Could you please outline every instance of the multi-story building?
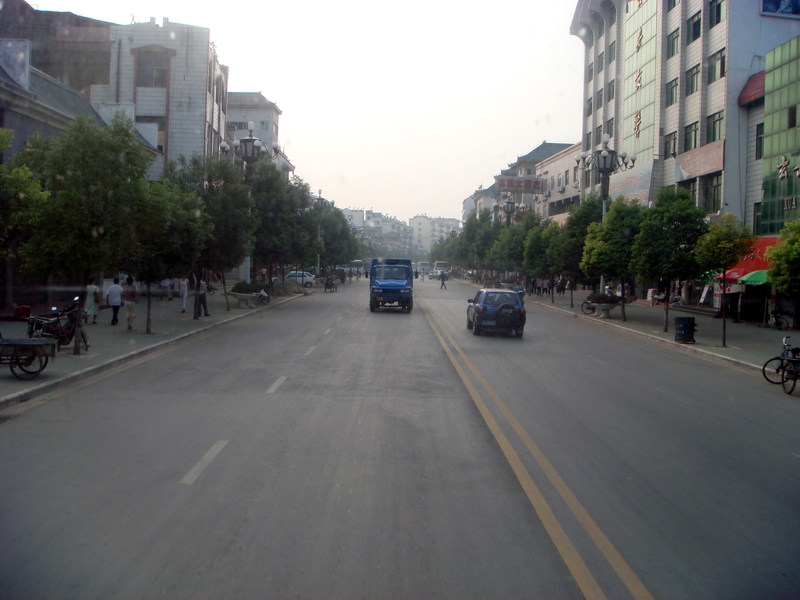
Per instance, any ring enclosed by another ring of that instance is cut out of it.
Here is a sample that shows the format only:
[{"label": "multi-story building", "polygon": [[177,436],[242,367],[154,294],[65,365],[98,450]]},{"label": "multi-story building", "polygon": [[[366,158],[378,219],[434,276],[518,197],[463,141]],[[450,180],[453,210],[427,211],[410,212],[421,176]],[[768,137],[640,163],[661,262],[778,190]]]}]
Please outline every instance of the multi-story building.
[{"label": "multi-story building", "polygon": [[580,152],[580,143],[576,144],[558,144],[559,150],[549,153],[537,162],[535,172],[540,180],[538,193],[533,195],[531,199],[531,204],[523,203],[525,210],[533,209],[544,218],[563,223],[566,219],[571,208],[579,204],[581,189],[579,178],[580,174],[575,161],[575,154]]},{"label": "multi-story building", "polygon": [[111,52],[109,83],[90,85],[88,98],[106,120],[120,109],[128,114],[138,126],[149,126],[154,133],[164,159],[151,167],[151,177],[157,177],[165,161],[174,161],[180,157],[218,155],[226,130],[228,68],[220,63],[210,37],[210,29],[175,23],[165,18],[160,27],[153,18],[149,22],[126,25],[111,25],[110,30]]},{"label": "multi-story building", "polygon": [[417,215],[411,218],[409,222],[413,237],[413,249],[418,252],[422,252],[426,253],[430,251],[434,243],[449,236],[453,232],[458,233],[460,229],[460,220],[452,218],[433,218],[426,215]]},{"label": "multi-story building", "polygon": [[[769,51],[798,35],[798,19],[781,16],[775,2],[733,2],[729,0],[579,0],[570,31],[585,43],[584,96],[582,122],[582,150],[591,151],[599,145],[604,133],[611,137],[610,147],[637,156],[636,168],[611,176],[610,197],[620,194],[649,204],[661,187],[676,185],[689,189],[698,204],[711,215],[729,212],[752,224],[752,207],[761,200],[761,189],[746,185],[752,145],[755,139],[758,117],[753,115],[752,106],[740,106],[739,97],[750,77],[765,69],[765,58]],[[594,172],[583,173],[582,190],[587,191],[599,183]]]},{"label": "multi-story building", "polygon": [[282,113],[276,104],[267,99],[259,92],[229,92],[227,110],[227,134],[233,140],[251,135],[248,124],[253,123],[252,135],[263,141],[270,150],[270,155],[273,161],[287,176],[294,171],[294,167],[282,149],[279,139],[279,120]]}]

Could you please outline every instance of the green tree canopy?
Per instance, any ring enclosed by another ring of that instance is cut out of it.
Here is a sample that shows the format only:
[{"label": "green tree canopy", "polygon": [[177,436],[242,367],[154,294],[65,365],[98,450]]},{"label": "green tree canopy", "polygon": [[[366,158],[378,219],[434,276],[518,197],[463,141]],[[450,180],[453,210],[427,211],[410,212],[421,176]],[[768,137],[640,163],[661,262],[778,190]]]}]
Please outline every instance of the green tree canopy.
[{"label": "green tree canopy", "polygon": [[621,197],[612,202],[604,221],[591,223],[587,231],[580,268],[589,278],[596,279],[602,275],[614,279],[624,279],[631,274],[632,253],[634,240],[639,231],[644,208],[634,200],[628,201]]},{"label": "green tree canopy", "polygon": [[252,215],[252,201],[241,169],[226,157],[200,157],[195,155],[188,160],[181,156],[176,165],[170,165],[165,174],[165,178],[171,181],[183,192],[193,193],[199,198],[211,224],[211,231],[200,250],[200,266],[213,270],[225,272],[238,266],[251,251],[254,226]]},{"label": "green tree canopy", "polygon": [[[33,177],[31,169],[24,165],[13,167],[0,163],[0,259],[9,260],[15,258],[17,249],[30,234],[31,228],[29,224],[32,217],[39,213],[49,195],[41,189],[39,181]],[[0,155],[10,146],[13,133],[9,130],[0,128]]]},{"label": "green tree canopy", "polygon": [[800,296],[800,220],[796,220],[787,224],[782,231],[780,241],[774,246],[768,249],[767,256],[770,262],[770,268],[768,273],[769,279],[779,292],[794,297]]},{"label": "green tree canopy", "polygon": [[131,121],[119,112],[109,126],[102,126],[90,120],[78,118],[57,138],[31,137],[25,151],[18,155],[18,161],[29,166],[50,195],[32,217],[31,226],[33,235],[22,248],[23,267],[27,272],[42,276],[87,277],[89,273],[102,270],[113,272],[137,247],[137,214],[148,197],[146,175],[151,156],[141,143]]},{"label": "green tree canopy", "polygon": [[705,220],[706,214],[703,209],[695,206],[688,189],[668,187],[662,189],[658,192],[654,207],[644,211],[640,231],[635,237],[633,247],[633,266],[636,272],[648,279],[655,280],[661,278],[686,280],[696,278],[701,272],[695,254],[699,238],[708,230]]},{"label": "green tree canopy", "polygon": [[735,215],[731,213],[722,214],[720,222],[713,222],[709,224],[707,232],[700,237],[697,244],[696,255],[699,267],[702,271],[727,269],[736,264],[753,246],[754,240],[748,227]]}]

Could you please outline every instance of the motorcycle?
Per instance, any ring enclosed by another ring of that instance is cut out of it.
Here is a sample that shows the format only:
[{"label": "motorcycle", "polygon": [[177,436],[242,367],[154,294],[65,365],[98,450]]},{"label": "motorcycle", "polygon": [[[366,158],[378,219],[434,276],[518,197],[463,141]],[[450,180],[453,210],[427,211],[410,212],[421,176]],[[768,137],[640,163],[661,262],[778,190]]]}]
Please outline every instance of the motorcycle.
[{"label": "motorcycle", "polygon": [[[76,296],[71,303],[60,309],[52,307],[50,316],[31,316],[27,318],[28,325],[27,330],[28,338],[36,338],[47,337],[56,339],[59,347],[72,343],[81,313],[80,299]],[[83,328],[80,329],[81,342],[85,350],[89,348],[88,339]]]}]

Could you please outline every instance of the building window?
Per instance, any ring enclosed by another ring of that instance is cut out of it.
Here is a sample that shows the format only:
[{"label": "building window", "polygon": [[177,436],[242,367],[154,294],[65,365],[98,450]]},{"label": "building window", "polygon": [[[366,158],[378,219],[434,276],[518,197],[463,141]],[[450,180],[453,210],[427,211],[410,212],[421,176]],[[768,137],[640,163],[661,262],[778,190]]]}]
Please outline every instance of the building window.
[{"label": "building window", "polygon": [[680,30],[676,29],[667,36],[667,42],[666,46],[667,54],[667,59],[668,59],[678,54],[680,47]]},{"label": "building window", "polygon": [[163,152],[164,150],[166,139],[166,122],[165,117],[159,117],[137,116],[136,119],[136,123],[142,123],[157,124],[157,138],[156,145],[159,151]]},{"label": "building window", "polygon": [[156,50],[139,50],[136,54],[136,79],[138,87],[159,88],[163,88],[168,87],[169,65],[169,60],[170,56],[166,51]]},{"label": "building window", "polygon": [[724,0],[711,0],[709,6],[709,29],[719,24],[723,20],[725,15],[724,6]]},{"label": "building window", "polygon": [[586,81],[590,83],[593,79],[594,63],[590,63],[587,67],[586,76]]},{"label": "building window", "polygon": [[665,100],[666,106],[670,106],[674,104],[678,101],[678,79],[676,78],[666,84],[666,89]]},{"label": "building window", "polygon": [[615,79],[607,83],[606,90],[606,103],[611,102],[615,97]]},{"label": "building window", "polygon": [[686,43],[687,46],[698,39],[701,35],[702,27],[701,12],[698,12],[687,20]]},{"label": "building window", "polygon": [[797,127],[797,105],[788,107],[788,112],[787,127],[790,129]]},{"label": "building window", "polygon": [[763,159],[764,128],[764,123],[760,123],[756,125],[755,146],[755,159],[758,160]]},{"label": "building window", "polygon": [[671,11],[673,9],[678,5],[679,1],[680,0],[667,0],[667,11]]},{"label": "building window", "polygon": [[608,64],[612,63],[615,59],[616,49],[616,42],[614,41],[609,43],[607,51],[607,56]]},{"label": "building window", "polygon": [[592,146],[591,139],[591,132],[587,132],[585,136],[584,146],[584,150],[587,151],[591,150]]},{"label": "building window", "polygon": [[591,116],[593,112],[593,102],[592,98],[589,98],[586,102],[586,114],[587,116]]},{"label": "building window", "polygon": [[692,150],[698,147],[698,121],[684,127],[684,151]]},{"label": "building window", "polygon": [[672,132],[666,135],[665,134],[664,149],[664,154],[667,158],[676,156],[677,150],[677,132]]},{"label": "building window", "polygon": [[724,115],[723,111],[720,111],[708,116],[706,125],[707,129],[707,143],[709,143],[723,139]]},{"label": "building window", "polygon": [[696,65],[690,69],[686,73],[686,92],[685,94],[687,97],[694,93],[698,91],[699,87],[700,79],[700,65]]},{"label": "building window", "polygon": [[597,72],[599,73],[603,71],[604,67],[604,53],[600,52],[598,55],[595,62]]},{"label": "building window", "polygon": [[612,118],[606,121],[606,126],[605,133],[612,137],[614,136],[614,118]]},{"label": "building window", "polygon": [[595,105],[596,103],[595,109],[599,109],[603,106],[604,92],[602,88],[596,93]]},{"label": "building window", "polygon": [[708,82],[710,84],[725,76],[726,72],[726,55],[725,48],[711,55],[709,59]]},{"label": "building window", "polygon": [[721,173],[718,173],[704,178],[704,197],[705,208],[708,213],[717,212],[721,209],[722,189],[722,177]]},{"label": "building window", "polygon": [[595,132],[594,136],[595,144],[596,146],[601,144],[602,140],[602,125],[600,125],[595,128]]}]

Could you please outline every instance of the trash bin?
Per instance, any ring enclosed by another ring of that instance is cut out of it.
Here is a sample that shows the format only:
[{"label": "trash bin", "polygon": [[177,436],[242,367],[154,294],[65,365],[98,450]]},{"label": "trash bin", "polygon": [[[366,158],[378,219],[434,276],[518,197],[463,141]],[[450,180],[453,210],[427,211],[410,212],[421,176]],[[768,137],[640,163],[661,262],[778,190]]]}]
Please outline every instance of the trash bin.
[{"label": "trash bin", "polygon": [[695,317],[675,317],[675,341],[682,343],[695,343],[694,334],[696,330]]}]

